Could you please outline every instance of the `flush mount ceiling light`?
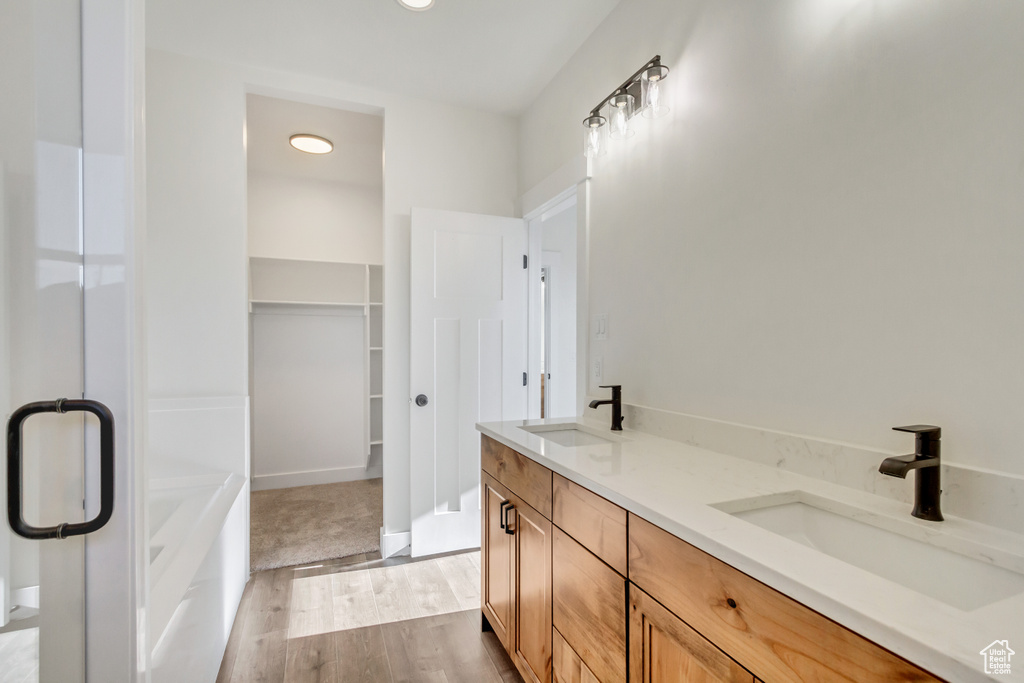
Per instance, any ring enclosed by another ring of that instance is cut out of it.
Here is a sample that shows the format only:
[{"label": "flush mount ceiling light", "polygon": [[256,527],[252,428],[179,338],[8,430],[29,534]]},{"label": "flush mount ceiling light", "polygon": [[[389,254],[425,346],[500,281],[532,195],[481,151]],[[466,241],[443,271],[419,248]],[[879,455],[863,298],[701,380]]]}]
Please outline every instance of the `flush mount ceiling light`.
[{"label": "flush mount ceiling light", "polygon": [[[656,55],[593,108],[583,122],[585,129],[585,155],[589,158],[602,154],[604,150],[604,139],[606,126],[611,129],[609,137],[613,139],[627,139],[635,133],[629,128],[629,121],[636,113],[641,112],[645,118],[658,118],[668,113],[669,109],[663,102],[663,81],[670,70],[661,64],[660,55]],[[601,110],[607,106],[607,117],[601,114]],[[635,105],[639,100],[640,108],[636,110]]]},{"label": "flush mount ceiling light", "polygon": [[396,0],[403,8],[413,11],[424,11],[431,8],[434,4],[434,0]]},{"label": "flush mount ceiling light", "polygon": [[293,135],[288,139],[291,146],[300,151],[312,154],[327,154],[333,150],[333,143],[325,138],[310,134],[303,133]]}]

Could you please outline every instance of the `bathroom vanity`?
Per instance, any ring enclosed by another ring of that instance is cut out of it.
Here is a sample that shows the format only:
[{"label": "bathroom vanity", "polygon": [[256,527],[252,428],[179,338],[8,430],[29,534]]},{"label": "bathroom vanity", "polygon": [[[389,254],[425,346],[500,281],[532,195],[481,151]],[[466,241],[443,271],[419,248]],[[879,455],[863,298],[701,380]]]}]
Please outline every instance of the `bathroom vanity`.
[{"label": "bathroom vanity", "polygon": [[[482,613],[527,681],[563,683],[647,681],[759,681],[838,680],[877,681],[987,680],[979,651],[991,641],[1024,633],[1024,558],[1012,553],[1021,537],[992,529],[983,583],[997,583],[999,588],[953,595],[946,584],[926,587],[931,596],[898,584],[899,578],[870,572],[871,563],[905,565],[880,545],[882,555],[858,566],[784,536],[805,522],[794,516],[813,507],[810,524],[836,531],[839,544],[858,548],[857,532],[865,535],[865,547],[872,547],[884,532],[913,545],[940,536],[939,545],[964,551],[957,539],[981,526],[955,520],[939,531],[918,520],[901,520],[905,505],[803,476],[638,432],[617,432],[577,421],[541,420],[481,424],[482,512]],[[870,521],[872,529],[846,531],[841,524],[854,519]],[[944,573],[943,557],[925,557],[934,572]],[[911,569],[919,548],[908,551]]]}]

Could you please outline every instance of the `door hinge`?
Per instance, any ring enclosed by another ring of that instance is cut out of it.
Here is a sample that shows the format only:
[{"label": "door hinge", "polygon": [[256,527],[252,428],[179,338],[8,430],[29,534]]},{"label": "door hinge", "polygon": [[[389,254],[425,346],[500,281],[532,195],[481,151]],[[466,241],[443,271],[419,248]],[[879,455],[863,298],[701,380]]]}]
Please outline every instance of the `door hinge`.
[{"label": "door hinge", "polygon": [[528,375],[527,371],[522,373],[523,379],[523,386],[527,386],[528,384]]},{"label": "door hinge", "polygon": [[523,254],[523,269],[528,269],[528,255]]}]

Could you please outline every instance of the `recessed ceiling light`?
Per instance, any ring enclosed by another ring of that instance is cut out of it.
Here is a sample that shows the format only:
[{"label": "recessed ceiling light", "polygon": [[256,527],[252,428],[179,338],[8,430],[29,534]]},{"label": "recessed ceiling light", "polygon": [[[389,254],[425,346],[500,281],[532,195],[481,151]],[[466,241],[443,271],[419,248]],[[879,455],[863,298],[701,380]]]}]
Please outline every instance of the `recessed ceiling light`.
[{"label": "recessed ceiling light", "polygon": [[434,4],[434,0],[396,0],[404,8],[414,11],[424,11],[431,8]]},{"label": "recessed ceiling light", "polygon": [[294,134],[289,139],[291,146],[300,151],[312,154],[327,154],[333,150],[333,146],[332,142],[322,137],[310,134]]}]

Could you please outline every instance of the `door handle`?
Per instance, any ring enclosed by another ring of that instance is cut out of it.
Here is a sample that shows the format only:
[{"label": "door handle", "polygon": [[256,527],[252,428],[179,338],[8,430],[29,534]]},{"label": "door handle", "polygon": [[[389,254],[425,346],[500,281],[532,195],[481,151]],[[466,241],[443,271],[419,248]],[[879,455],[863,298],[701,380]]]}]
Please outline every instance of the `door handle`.
[{"label": "door handle", "polygon": [[[60,539],[94,532],[103,527],[111,518],[114,504],[114,418],[110,410],[98,401],[83,399],[58,399],[58,400],[29,403],[15,410],[7,424],[7,510],[9,524],[15,533],[25,538],[35,540],[54,538]],[[23,518],[22,465],[22,425],[32,415],[43,413],[64,413],[68,412],[90,412],[99,419],[100,429],[100,510],[96,517],[89,521],[73,523],[67,522],[51,527],[37,527],[27,524]]]},{"label": "door handle", "polygon": [[515,531],[512,527],[511,523],[508,519],[508,513],[515,510],[515,506],[511,502],[507,502],[507,507],[505,507],[502,515],[503,527],[507,535],[514,535]]},{"label": "door handle", "polygon": [[504,530],[506,528],[505,521],[505,506],[512,504],[509,500],[504,500],[499,507],[499,527]]},{"label": "door handle", "polygon": [[427,396],[423,394],[419,394],[415,399],[416,405],[420,407],[426,406],[428,404],[428,400]]}]

